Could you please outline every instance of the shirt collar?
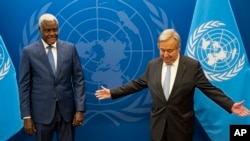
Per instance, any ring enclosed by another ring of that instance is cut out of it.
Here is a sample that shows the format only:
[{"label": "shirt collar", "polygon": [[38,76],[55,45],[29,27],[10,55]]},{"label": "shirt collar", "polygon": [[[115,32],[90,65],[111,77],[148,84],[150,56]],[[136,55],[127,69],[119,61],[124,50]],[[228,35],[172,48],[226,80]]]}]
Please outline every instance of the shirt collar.
[{"label": "shirt collar", "polygon": [[176,60],[173,64],[173,66],[177,67],[179,63],[180,58],[180,54],[178,54],[178,56]]},{"label": "shirt collar", "polygon": [[[41,40],[45,49],[49,46],[42,38]],[[52,46],[56,48],[56,43],[58,42],[55,42],[55,43],[50,46]]]}]

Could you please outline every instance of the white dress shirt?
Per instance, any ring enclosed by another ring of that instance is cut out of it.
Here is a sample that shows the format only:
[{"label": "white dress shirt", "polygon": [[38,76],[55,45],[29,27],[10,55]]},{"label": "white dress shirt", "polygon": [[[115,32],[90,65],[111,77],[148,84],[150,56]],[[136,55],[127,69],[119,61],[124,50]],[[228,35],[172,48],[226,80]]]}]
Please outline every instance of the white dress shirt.
[{"label": "white dress shirt", "polygon": [[[169,94],[170,96],[173,86],[176,76],[177,70],[179,63],[179,54],[178,57],[174,63],[172,64],[171,69],[170,85],[169,90]],[[167,68],[167,64],[163,62],[162,67],[161,82],[163,88],[164,86],[164,82]]]},{"label": "white dress shirt", "polygon": [[[55,67],[55,70],[57,70],[57,50],[56,41],[55,43],[50,46],[54,46],[51,48],[51,50],[53,55]],[[47,55],[48,51],[48,48],[47,48],[49,45],[48,44],[43,41],[45,40],[42,40],[46,53]]]}]

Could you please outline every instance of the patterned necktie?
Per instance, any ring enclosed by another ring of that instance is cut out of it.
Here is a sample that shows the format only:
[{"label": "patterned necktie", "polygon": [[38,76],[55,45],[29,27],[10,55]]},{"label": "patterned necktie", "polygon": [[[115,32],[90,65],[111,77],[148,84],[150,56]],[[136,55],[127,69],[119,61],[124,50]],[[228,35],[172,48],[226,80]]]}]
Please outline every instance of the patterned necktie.
[{"label": "patterned necktie", "polygon": [[164,82],[164,86],[163,90],[164,88],[164,94],[167,101],[169,97],[170,84],[171,70],[171,65],[167,65],[167,68]]},{"label": "patterned necktie", "polygon": [[47,54],[49,62],[54,73],[55,73],[55,64],[53,54],[51,48],[52,50],[52,46],[48,46],[48,48],[47,46],[48,50]]}]

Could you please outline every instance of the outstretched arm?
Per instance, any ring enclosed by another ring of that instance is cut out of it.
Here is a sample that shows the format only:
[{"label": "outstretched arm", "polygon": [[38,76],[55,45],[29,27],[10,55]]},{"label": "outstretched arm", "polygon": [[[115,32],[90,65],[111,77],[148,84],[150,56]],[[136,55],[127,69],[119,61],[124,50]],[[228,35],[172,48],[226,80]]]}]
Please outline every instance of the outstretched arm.
[{"label": "outstretched arm", "polygon": [[96,91],[95,94],[96,98],[98,98],[99,100],[108,99],[106,98],[111,98],[111,96],[110,89],[104,88],[106,87],[101,86],[101,89]]},{"label": "outstretched arm", "polygon": [[241,101],[241,102],[234,103],[231,109],[232,112],[237,115],[242,116],[248,116],[250,114],[249,110],[245,107],[243,106],[244,102],[245,101]]}]

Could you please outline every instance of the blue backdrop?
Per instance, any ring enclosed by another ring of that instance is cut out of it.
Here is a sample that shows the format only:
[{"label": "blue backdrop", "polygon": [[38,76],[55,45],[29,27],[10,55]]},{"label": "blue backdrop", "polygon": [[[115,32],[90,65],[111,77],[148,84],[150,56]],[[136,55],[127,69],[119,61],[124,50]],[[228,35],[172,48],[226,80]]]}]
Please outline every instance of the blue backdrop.
[{"label": "blue backdrop", "polygon": [[[182,54],[185,50],[186,44],[194,10],[196,0],[149,0],[117,0],[66,0],[62,1],[56,0],[9,0],[7,1],[1,1],[0,8],[0,34],[3,39],[17,71],[18,69],[20,53],[23,47],[41,38],[38,31],[38,19],[41,14],[47,12],[52,13],[58,17],[60,32],[60,39],[66,40],[75,43],[81,59],[86,79],[87,97],[87,109],[84,124],[76,130],[76,141],[97,141],[150,141],[149,128],[149,113],[151,105],[150,95],[147,89],[136,94],[115,100],[109,100],[99,101],[95,98],[94,93],[102,85],[106,87],[111,88],[118,86],[140,76],[146,67],[148,61],[159,56],[156,42],[159,34],[164,28],[175,28],[180,34],[182,38]],[[250,42],[249,38],[250,27],[249,14],[250,0],[230,0],[232,7],[248,57],[250,54]],[[209,140],[206,134],[197,121],[196,126],[195,140]],[[24,141],[33,140],[33,138],[24,134],[22,130],[15,135],[9,141],[23,140]],[[1,111],[1,113],[7,112],[7,107],[5,111]]]}]

